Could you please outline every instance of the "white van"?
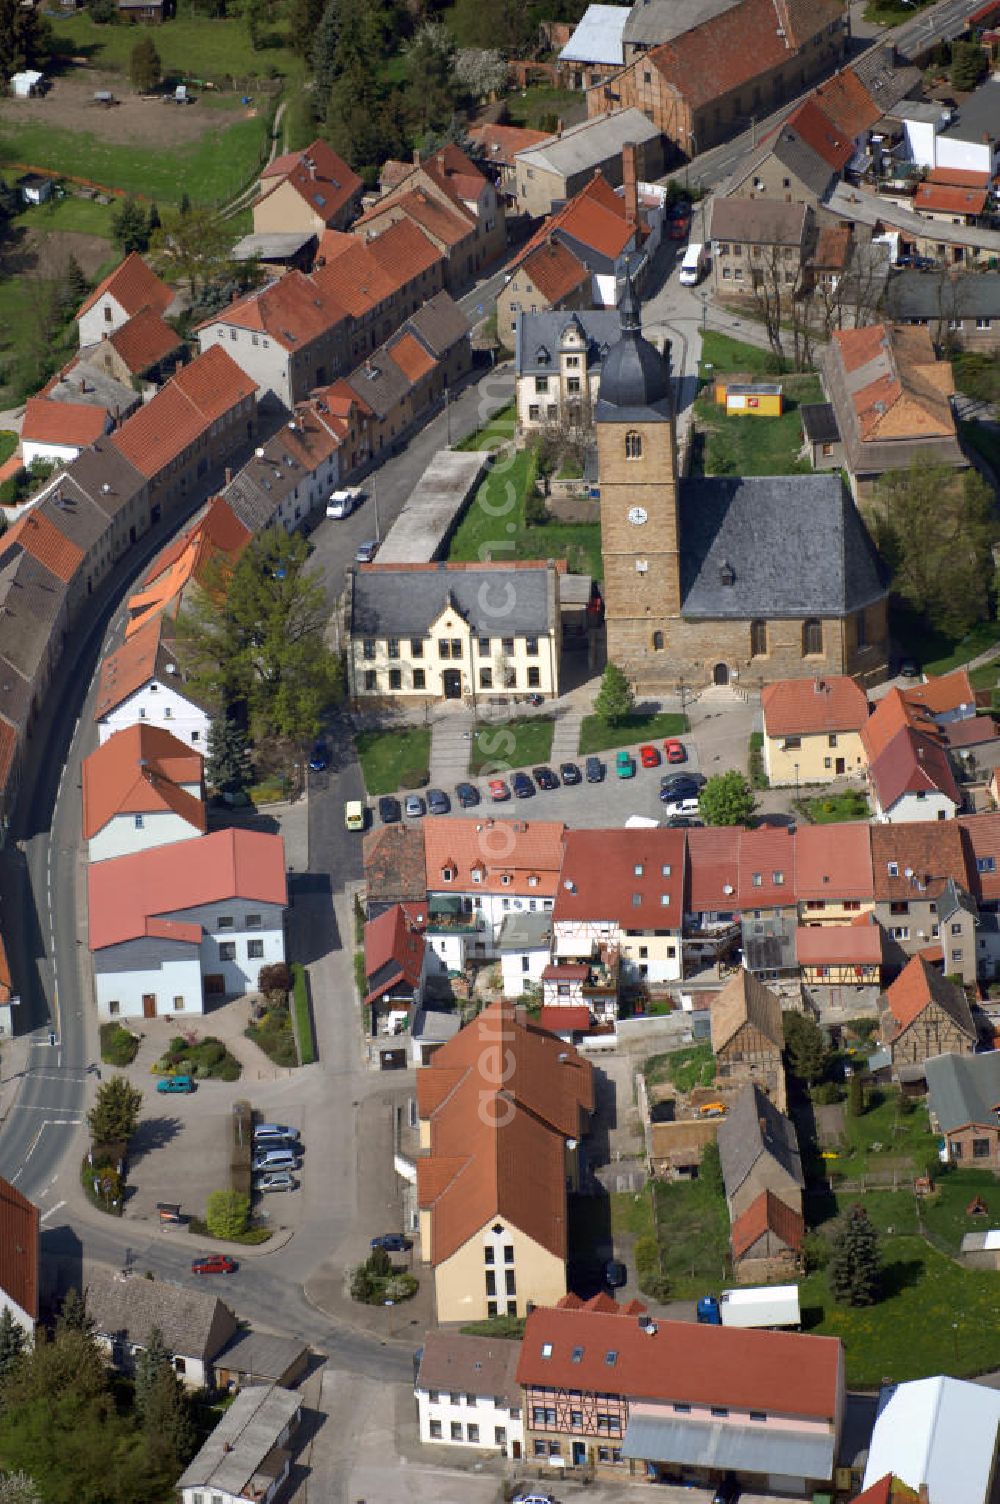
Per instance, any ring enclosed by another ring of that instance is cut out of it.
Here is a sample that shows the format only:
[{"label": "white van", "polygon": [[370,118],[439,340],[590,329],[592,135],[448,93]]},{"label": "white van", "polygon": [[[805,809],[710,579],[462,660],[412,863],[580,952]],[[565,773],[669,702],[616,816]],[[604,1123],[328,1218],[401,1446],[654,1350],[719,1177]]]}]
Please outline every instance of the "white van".
[{"label": "white van", "polygon": [[664,814],[667,819],[681,816],[690,817],[697,817],[700,813],[700,804],[697,797],[690,797],[668,803],[664,807]]},{"label": "white van", "polygon": [[326,516],[333,519],[342,520],[350,516],[363,499],[364,493],[360,488],[355,487],[334,491],[329,497],[326,508]]},{"label": "white van", "polygon": [[697,285],[707,269],[708,258],[706,245],[702,243],[690,243],[686,250],[680,267],[679,278],[680,285],[691,286]]}]

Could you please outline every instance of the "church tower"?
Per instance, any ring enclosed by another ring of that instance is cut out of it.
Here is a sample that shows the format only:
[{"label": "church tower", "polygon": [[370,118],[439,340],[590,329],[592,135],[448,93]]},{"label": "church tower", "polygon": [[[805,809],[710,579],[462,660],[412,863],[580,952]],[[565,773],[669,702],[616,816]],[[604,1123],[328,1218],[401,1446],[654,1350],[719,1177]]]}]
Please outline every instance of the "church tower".
[{"label": "church tower", "polygon": [[621,337],[604,358],[595,415],[598,457],[607,657],[638,683],[652,686],[672,678],[668,663],[672,622],[679,620],[681,600],[676,447],[668,362],[641,333],[639,303],[629,274],[620,303]]}]

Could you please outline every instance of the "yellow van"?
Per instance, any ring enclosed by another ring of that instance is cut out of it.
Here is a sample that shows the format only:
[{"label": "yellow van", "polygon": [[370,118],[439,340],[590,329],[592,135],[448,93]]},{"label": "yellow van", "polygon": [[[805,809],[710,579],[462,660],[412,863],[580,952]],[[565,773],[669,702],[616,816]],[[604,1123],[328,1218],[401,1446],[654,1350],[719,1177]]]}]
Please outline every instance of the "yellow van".
[{"label": "yellow van", "polygon": [[354,832],[363,831],[365,827],[365,807],[362,801],[346,801],[345,806],[345,825],[347,830]]}]

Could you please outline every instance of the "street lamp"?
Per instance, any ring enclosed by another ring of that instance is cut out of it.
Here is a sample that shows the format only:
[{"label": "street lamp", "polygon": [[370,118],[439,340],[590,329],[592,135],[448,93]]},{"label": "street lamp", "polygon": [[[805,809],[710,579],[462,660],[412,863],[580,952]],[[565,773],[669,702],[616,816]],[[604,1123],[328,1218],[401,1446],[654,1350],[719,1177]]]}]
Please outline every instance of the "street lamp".
[{"label": "street lamp", "polygon": [[798,804],[800,791],[799,780],[799,765],[797,761],[794,765],[795,781],[795,794],[796,804]]}]

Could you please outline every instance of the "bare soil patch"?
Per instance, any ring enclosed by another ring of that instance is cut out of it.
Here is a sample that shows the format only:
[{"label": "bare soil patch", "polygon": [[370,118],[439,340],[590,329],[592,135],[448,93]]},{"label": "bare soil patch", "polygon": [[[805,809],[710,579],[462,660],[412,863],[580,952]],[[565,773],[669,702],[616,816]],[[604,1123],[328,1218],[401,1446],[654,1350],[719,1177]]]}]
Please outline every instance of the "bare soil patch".
[{"label": "bare soil patch", "polygon": [[93,278],[102,264],[108,260],[111,249],[108,240],[96,235],[65,231],[48,231],[18,226],[0,242],[0,275],[14,277],[26,274],[43,279],[56,279],[64,273],[70,258],[74,256],[87,278]]},{"label": "bare soil patch", "polygon": [[[180,106],[170,102],[167,94],[144,98],[130,92],[120,73],[105,72],[80,65],[65,75],[55,77],[49,92],[40,98],[0,100],[0,122],[27,122],[85,133],[103,141],[132,146],[162,145],[165,149],[187,145],[223,123],[217,111],[199,107],[198,103]],[[95,92],[110,91],[118,102],[107,108],[94,103]],[[239,112],[233,112],[231,120],[242,118]],[[228,113],[223,120],[230,123]]]}]

